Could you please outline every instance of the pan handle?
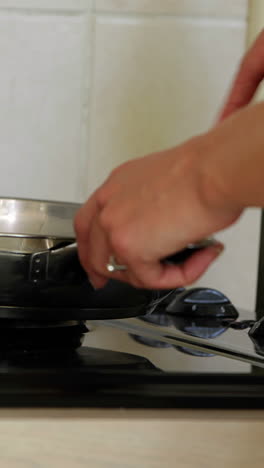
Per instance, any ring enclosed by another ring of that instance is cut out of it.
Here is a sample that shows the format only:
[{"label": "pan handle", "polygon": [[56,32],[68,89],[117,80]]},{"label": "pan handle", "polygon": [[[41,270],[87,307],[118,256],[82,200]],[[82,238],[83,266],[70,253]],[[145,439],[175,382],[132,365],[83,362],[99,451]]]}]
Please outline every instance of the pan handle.
[{"label": "pan handle", "polygon": [[201,240],[200,242],[190,244],[184,249],[174,254],[173,254],[162,260],[162,263],[169,264],[182,264],[196,252],[200,251],[211,246],[214,246],[218,241],[214,238],[212,237]]},{"label": "pan handle", "polygon": [[31,256],[30,263],[29,280],[35,283],[38,283],[42,281],[50,281],[58,283],[65,283],[74,284],[82,282],[88,278],[79,261],[76,242],[65,246],[35,253]]},{"label": "pan handle", "polygon": [[[73,284],[82,281],[87,280],[87,276],[79,261],[78,252],[76,243],[71,243],[66,246],[55,248],[41,252],[34,253],[31,257],[30,264],[29,279],[35,283],[39,283],[41,281],[50,281],[58,283],[69,283]],[[215,239],[209,238],[197,243],[189,244],[185,249],[170,256],[163,260],[164,263],[175,264],[181,264],[189,258],[196,252],[215,244]]]}]

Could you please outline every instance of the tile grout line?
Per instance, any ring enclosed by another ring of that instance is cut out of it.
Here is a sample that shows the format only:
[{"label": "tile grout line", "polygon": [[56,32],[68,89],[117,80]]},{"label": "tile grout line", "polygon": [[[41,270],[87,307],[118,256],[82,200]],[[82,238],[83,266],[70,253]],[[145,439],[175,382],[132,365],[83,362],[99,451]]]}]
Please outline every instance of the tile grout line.
[{"label": "tile grout line", "polygon": [[86,61],[86,65],[84,73],[88,82],[88,87],[87,85],[84,91],[88,94],[84,97],[87,104],[85,112],[82,113],[86,118],[83,117],[82,126],[83,137],[81,168],[81,183],[78,192],[79,197],[83,202],[90,195],[89,189],[90,172],[91,162],[91,138],[92,106],[94,86],[94,79],[93,81],[95,62],[96,48],[95,33],[96,35],[95,26],[95,18],[92,10],[87,16],[89,19],[89,54]]},{"label": "tile grout line", "polygon": [[16,15],[24,15],[29,17],[34,15],[43,16],[80,16],[88,14],[94,14],[99,18],[110,18],[114,21],[125,20],[155,20],[167,20],[189,22],[210,22],[228,24],[243,24],[248,20],[248,15],[237,17],[228,17],[209,15],[210,16],[202,15],[184,15],[175,13],[131,12],[132,11],[124,12],[121,11],[117,12],[97,10],[93,1],[90,9],[88,6],[87,8],[65,9],[55,9],[42,7],[38,8],[14,7],[15,8],[0,7],[0,14],[6,14],[11,16]]},{"label": "tile grout line", "polygon": [[168,20],[193,21],[206,21],[208,22],[213,21],[221,23],[244,23],[248,18],[248,13],[242,16],[220,16],[215,15],[185,14],[170,13],[162,12],[158,13],[150,12],[146,12],[118,11],[98,10],[93,7],[93,12],[99,17],[103,17],[115,19],[135,19],[133,20],[141,19],[156,20]]}]

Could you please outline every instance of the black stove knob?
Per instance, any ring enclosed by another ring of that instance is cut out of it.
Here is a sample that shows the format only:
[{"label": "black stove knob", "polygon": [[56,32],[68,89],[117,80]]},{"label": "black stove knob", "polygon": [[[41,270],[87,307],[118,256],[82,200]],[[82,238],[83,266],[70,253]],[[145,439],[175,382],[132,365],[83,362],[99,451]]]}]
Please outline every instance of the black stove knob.
[{"label": "black stove knob", "polygon": [[238,318],[238,312],[228,298],[218,290],[210,288],[195,288],[191,289],[188,289],[174,297],[171,302],[167,306],[166,311],[168,314],[197,317],[218,318],[229,318],[234,319]]}]

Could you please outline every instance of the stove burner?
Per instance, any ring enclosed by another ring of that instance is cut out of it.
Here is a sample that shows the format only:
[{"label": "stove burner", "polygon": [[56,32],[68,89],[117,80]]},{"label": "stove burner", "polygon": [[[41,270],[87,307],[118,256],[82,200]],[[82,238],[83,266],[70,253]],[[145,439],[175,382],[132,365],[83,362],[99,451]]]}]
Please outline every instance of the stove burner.
[{"label": "stove burner", "polygon": [[172,301],[168,305],[166,309],[167,314],[197,317],[220,318],[224,318],[237,319],[239,314],[229,299],[222,293],[217,290],[210,288],[193,288],[182,292],[181,294],[175,296]]},{"label": "stove burner", "polygon": [[[187,290],[177,290],[173,293],[166,296],[166,301],[161,301],[158,306],[153,312],[141,317],[140,320],[159,326],[170,327],[174,327],[188,335],[205,339],[212,339],[216,338],[227,331],[229,327],[235,326],[239,314],[238,313],[228,298],[218,291],[210,288],[194,288]],[[172,345],[151,338],[135,335],[130,336],[141,344],[157,348],[163,348],[172,347]],[[210,357],[215,354],[198,351],[182,346],[174,346],[178,351],[194,356],[203,357]],[[240,322],[238,328],[248,325]]]},{"label": "stove burner", "polygon": [[27,321],[6,319],[0,321],[0,358],[5,358],[11,355],[40,352],[58,352],[68,350],[75,350],[81,346],[85,335],[88,330],[84,323],[80,321],[51,322]]},{"label": "stove burner", "polygon": [[[162,326],[167,326],[171,323],[171,318],[166,314],[158,308],[158,309],[151,313],[144,316],[140,317],[140,320],[153,324],[159,325]],[[132,338],[137,342],[146,346],[152,347],[155,348],[161,348],[159,349],[173,347],[173,345],[147,337],[138,335],[130,334],[131,338]]]},{"label": "stove burner", "polygon": [[143,336],[130,334],[131,338],[132,338],[138,343],[149,347],[162,349],[166,348],[170,348],[174,345],[167,343]]}]

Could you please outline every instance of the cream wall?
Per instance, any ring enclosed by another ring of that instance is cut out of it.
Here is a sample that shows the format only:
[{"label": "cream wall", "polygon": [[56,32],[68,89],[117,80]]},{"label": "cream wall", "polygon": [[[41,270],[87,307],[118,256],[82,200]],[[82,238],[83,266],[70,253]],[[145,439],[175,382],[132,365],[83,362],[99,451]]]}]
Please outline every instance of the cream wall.
[{"label": "cream wall", "polygon": [[94,58],[92,75],[91,126],[90,140],[92,156],[89,160],[89,188],[96,187],[108,174],[113,167],[126,159],[135,157],[174,145],[193,135],[206,130],[214,122],[240,57],[244,51],[247,25],[247,1],[239,0],[230,2],[219,0],[187,0],[152,0],[146,1],[122,0],[97,0],[95,4],[96,10],[94,17]]},{"label": "cream wall", "polygon": [[251,43],[259,32],[263,29],[264,25],[264,2],[261,0],[249,0],[248,4],[249,4],[248,8],[249,12],[248,19],[248,43]]}]

